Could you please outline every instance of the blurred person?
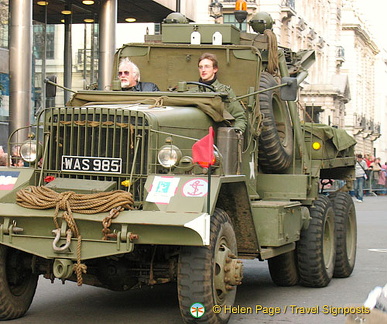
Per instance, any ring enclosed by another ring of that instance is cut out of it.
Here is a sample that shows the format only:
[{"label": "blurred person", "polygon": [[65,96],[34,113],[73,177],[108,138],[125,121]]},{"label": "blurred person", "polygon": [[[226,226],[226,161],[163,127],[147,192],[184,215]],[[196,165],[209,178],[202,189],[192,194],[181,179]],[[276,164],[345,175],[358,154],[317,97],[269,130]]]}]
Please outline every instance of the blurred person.
[{"label": "blurred person", "polygon": [[11,166],[15,166],[19,167],[24,166],[24,163],[21,157],[20,152],[20,146],[17,145],[12,148],[11,162]]},{"label": "blurred person", "polygon": [[365,180],[367,176],[366,173],[367,165],[363,158],[362,154],[358,154],[356,157],[355,174],[356,179],[354,183],[354,190],[357,203],[358,202],[362,204],[363,200],[364,192],[363,194]]},{"label": "blurred person", "polygon": [[372,187],[371,187],[374,191],[375,189],[377,194],[379,192],[377,191],[381,188],[379,184],[379,179],[381,172],[381,167],[380,158],[375,158],[373,162],[370,164],[369,169],[372,170],[370,179]]},{"label": "blurred person", "polygon": [[379,184],[381,191],[380,189],[380,194],[382,195],[386,195],[386,185],[387,165],[387,161],[385,164],[381,166],[381,170],[380,172],[378,184]]},{"label": "blurred person", "polygon": [[0,146],[0,166],[7,166],[8,164],[7,160],[8,156],[8,154],[4,152],[3,146]]},{"label": "blurred person", "polygon": [[373,157],[369,154],[365,154],[364,157],[364,159],[367,165],[367,168],[369,168],[371,163],[372,163],[373,159]]}]

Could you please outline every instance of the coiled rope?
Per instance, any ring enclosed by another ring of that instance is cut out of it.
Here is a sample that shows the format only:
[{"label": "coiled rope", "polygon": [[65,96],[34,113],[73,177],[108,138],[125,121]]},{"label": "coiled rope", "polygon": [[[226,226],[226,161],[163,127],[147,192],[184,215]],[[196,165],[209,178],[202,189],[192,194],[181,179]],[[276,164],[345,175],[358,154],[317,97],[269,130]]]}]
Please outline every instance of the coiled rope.
[{"label": "coiled rope", "polygon": [[277,40],[276,36],[272,30],[268,29],[267,28],[264,32],[264,33],[267,37],[268,41],[268,59],[267,72],[276,77],[279,73],[278,60],[278,51]]},{"label": "coiled rope", "polygon": [[119,212],[125,209],[133,209],[133,205],[134,201],[131,193],[120,190],[109,192],[103,192],[92,194],[80,194],[70,191],[59,193],[45,186],[30,186],[17,192],[17,196],[16,200],[17,204],[25,208],[38,209],[46,209],[55,208],[54,216],[53,220],[57,230],[61,230],[58,221],[59,210],[63,210],[62,218],[66,221],[75,238],[77,236],[77,262],[74,266],[74,271],[77,276],[77,284],[82,286],[82,273],[86,273],[88,267],[84,264],[81,264],[81,246],[82,238],[72,213],[75,212],[85,214],[91,214],[112,211],[102,222],[104,228],[103,231],[105,240],[110,231],[108,227],[111,223],[111,219],[117,217]]}]

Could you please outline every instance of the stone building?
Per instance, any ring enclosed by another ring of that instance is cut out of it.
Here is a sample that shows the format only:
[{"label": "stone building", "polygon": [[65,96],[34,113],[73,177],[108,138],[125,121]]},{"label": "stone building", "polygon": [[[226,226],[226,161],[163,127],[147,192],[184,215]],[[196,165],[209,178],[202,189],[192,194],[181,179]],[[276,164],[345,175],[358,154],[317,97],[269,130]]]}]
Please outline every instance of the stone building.
[{"label": "stone building", "polygon": [[374,143],[380,136],[380,119],[376,118],[375,110],[376,96],[376,70],[377,56],[380,50],[372,38],[364,19],[356,9],[356,3],[352,0],[344,1],[342,22],[342,43],[345,50],[345,55],[346,59],[342,67],[342,72],[347,74],[350,84],[352,100],[347,104],[346,111],[345,128],[354,135],[358,143],[356,149],[358,153],[371,154],[379,154],[374,148]]},{"label": "stone building", "polygon": [[[309,75],[303,83],[298,102],[299,111],[305,120],[319,122],[345,129],[358,140],[357,152],[376,154],[387,161],[387,143],[380,134],[387,131],[386,114],[386,91],[382,86],[387,78],[386,53],[380,50],[367,28],[356,6],[356,0],[247,0],[247,20],[239,24],[234,17],[235,0],[180,0],[161,0],[156,2],[171,11],[179,10],[193,21],[201,23],[222,23],[233,24],[245,31],[250,31],[247,21],[258,11],[265,11],[271,14],[275,22],[273,29],[280,46],[288,47],[295,51],[303,49],[315,50],[315,62],[309,70]],[[42,74],[54,74],[58,76],[59,83],[63,83],[64,67],[63,59],[64,25],[59,22],[45,25],[41,22],[34,21],[34,83],[33,110],[37,110],[42,103],[40,95],[43,84]],[[72,33],[72,86],[76,91],[96,82],[98,75],[98,23],[74,25]],[[160,32],[160,23],[150,23],[145,27],[138,27],[134,24],[121,24],[117,27],[116,48],[123,43],[133,41],[131,35]],[[216,20],[209,15],[209,4],[218,2],[223,6],[223,16]],[[47,50],[45,56],[38,52],[42,50],[41,38],[43,30],[46,34]],[[0,30],[1,42],[5,44],[7,32],[3,25]],[[7,76],[7,64],[1,64],[0,75]],[[62,104],[62,92],[59,92],[56,104]],[[6,118],[0,105],[0,123]],[[0,48],[0,56],[5,58],[8,52]],[[0,5],[3,9],[8,0],[1,0]],[[116,0],[122,4],[134,0]],[[52,0],[51,5],[60,2]],[[1,63],[9,60],[2,59]]]},{"label": "stone building", "polygon": [[[380,156],[387,161],[387,143],[381,138],[381,133],[386,127],[386,90],[380,84],[385,84],[387,72],[386,61],[378,54],[380,50],[367,26],[355,0],[332,0],[328,1],[314,0],[260,0],[247,2],[250,18],[256,10],[269,12],[275,21],[273,29],[277,37],[279,45],[297,50],[304,49],[314,50],[316,59],[309,71],[309,76],[303,83],[298,104],[301,114],[305,114],[304,120],[324,123],[333,126],[346,129],[350,134],[354,135],[358,142],[356,151],[360,153],[368,153]],[[227,10],[233,6],[229,1],[223,1]]]}]

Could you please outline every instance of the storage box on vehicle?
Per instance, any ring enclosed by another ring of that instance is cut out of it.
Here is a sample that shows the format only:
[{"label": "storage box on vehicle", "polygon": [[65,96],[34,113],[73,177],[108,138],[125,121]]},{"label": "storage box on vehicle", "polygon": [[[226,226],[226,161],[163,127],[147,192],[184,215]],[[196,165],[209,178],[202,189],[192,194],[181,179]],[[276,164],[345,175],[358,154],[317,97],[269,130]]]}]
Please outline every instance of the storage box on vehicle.
[{"label": "storage box on vehicle", "polygon": [[232,25],[208,24],[203,25],[191,24],[163,24],[162,43],[178,43],[189,44],[191,41],[191,33],[195,31],[199,32],[201,37],[201,44],[212,44],[214,32],[220,32],[222,36],[222,44],[240,44],[239,29]]}]

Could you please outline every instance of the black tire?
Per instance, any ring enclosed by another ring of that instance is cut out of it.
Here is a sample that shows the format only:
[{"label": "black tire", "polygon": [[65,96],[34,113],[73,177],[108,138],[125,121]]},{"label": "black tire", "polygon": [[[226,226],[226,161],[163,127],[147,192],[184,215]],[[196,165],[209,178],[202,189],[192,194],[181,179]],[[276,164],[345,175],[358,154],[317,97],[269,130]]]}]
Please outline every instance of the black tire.
[{"label": "black tire", "polygon": [[9,320],[22,317],[28,310],[32,302],[36,288],[38,279],[38,275],[32,273],[31,268],[26,267],[28,255],[22,252],[1,245],[0,248],[0,320]]},{"label": "black tire", "polygon": [[297,247],[298,265],[300,277],[300,283],[305,286],[318,288],[327,286],[332,278],[335,265],[336,250],[335,227],[335,217],[333,208],[331,202],[327,196],[320,195],[310,208],[310,212],[311,220],[308,228],[302,231]]},{"label": "black tire", "polygon": [[[288,107],[286,103],[280,99],[279,93],[279,89],[275,89],[259,93],[260,110],[263,115],[262,129],[259,140],[259,163],[263,171],[267,173],[280,173],[285,171],[290,165],[292,161],[293,151],[293,135]],[[278,85],[273,76],[266,72],[261,73],[260,90],[266,89]]]},{"label": "black tire", "polygon": [[348,278],[352,273],[355,265],[357,244],[357,231],[356,212],[353,200],[349,194],[345,192],[338,192],[333,196],[331,200],[333,203],[335,215],[336,237],[336,261],[333,276],[337,278]]},{"label": "black tire", "polygon": [[[228,312],[224,311],[224,306],[232,306],[235,300],[236,292],[236,285],[239,284],[242,277],[242,265],[240,261],[236,259],[237,249],[236,239],[232,223],[228,215],[222,210],[216,209],[214,214],[211,218],[211,224],[210,245],[201,247],[182,247],[180,254],[178,268],[178,294],[180,310],[184,322],[189,323],[209,323],[214,324],[223,323],[227,323],[231,314]],[[195,303],[200,303],[204,305],[205,311],[203,316],[199,318],[194,318],[190,312],[190,308]],[[221,310],[218,314],[212,310],[215,305],[219,305]],[[234,276],[240,277],[238,280]]]},{"label": "black tire", "polygon": [[272,280],[277,286],[281,286],[285,287],[292,286],[296,285],[299,281],[299,277],[296,256],[295,251],[291,251],[284,254],[268,259],[269,270]]}]

